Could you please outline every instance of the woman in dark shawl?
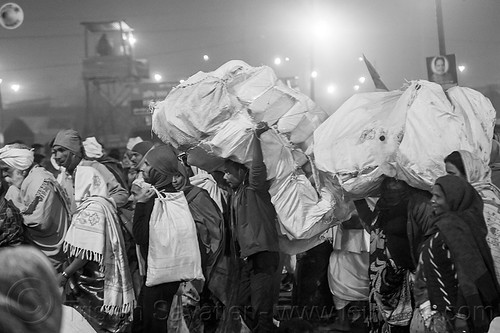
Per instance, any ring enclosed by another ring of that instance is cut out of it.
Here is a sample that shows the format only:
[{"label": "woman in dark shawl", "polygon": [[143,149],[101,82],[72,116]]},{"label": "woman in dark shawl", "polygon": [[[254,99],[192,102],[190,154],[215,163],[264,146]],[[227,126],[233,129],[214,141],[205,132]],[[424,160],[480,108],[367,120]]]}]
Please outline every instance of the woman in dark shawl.
[{"label": "woman in dark shawl", "polygon": [[491,255],[486,240],[487,229],[483,215],[483,202],[476,190],[462,178],[450,174],[436,180],[432,193],[433,220],[425,231],[425,240],[422,245],[415,287],[416,304],[419,308],[426,327],[432,332],[469,332],[480,333],[487,332],[489,324],[498,307],[499,291]]},{"label": "woman in dark shawl", "polygon": [[[139,247],[142,256],[147,263],[149,244],[150,220],[154,205],[155,199],[157,196],[152,186],[153,186],[159,191],[171,192],[176,190],[172,187],[172,172],[173,168],[169,162],[172,160],[178,161],[176,155],[170,146],[163,145],[152,149],[146,154],[144,162],[141,167],[145,182],[144,186],[135,196],[137,202],[135,207],[133,223],[133,233],[136,243]],[[134,319],[132,332],[167,333],[167,321],[172,303],[173,298],[179,287],[181,281],[174,281],[149,287],[143,284],[138,300],[139,307],[134,311]]]}]

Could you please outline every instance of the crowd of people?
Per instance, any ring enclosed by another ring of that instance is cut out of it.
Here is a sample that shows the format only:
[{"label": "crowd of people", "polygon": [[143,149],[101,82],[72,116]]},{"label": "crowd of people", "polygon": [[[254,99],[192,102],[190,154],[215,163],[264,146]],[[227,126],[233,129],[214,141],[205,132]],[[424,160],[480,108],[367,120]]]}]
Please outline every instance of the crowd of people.
[{"label": "crowd of people", "polygon": [[[265,123],[254,131],[250,166],[227,160],[220,170],[209,173],[189,165],[187,156],[177,151],[171,145],[136,138],[130,141],[123,156],[111,157],[94,137],[84,139],[74,130],[61,130],[50,143],[50,153],[46,155],[22,143],[10,143],[0,149],[0,261],[2,268],[0,275],[0,332],[59,332],[65,321],[61,308],[63,304],[76,310],[96,332],[312,332],[311,318],[284,320],[277,315],[276,308],[283,267],[291,267],[289,258],[280,249],[276,212],[271,199],[259,135],[270,129]],[[382,181],[379,197],[352,201],[357,213],[336,228],[332,244],[326,242],[296,256],[295,290],[303,290],[300,272],[311,275],[322,263],[325,269],[316,278],[328,282],[321,296],[329,298],[336,310],[326,327],[333,331],[350,331],[354,318],[349,314],[350,304],[356,302],[366,308],[361,317],[365,332],[462,332],[485,333],[499,312],[500,290],[500,191],[495,182],[500,144],[494,140],[490,166],[467,151],[452,151],[442,162],[448,175],[437,178],[431,192],[411,187],[402,180],[387,177]],[[24,281],[31,294],[24,294],[19,281]],[[307,268],[307,259],[312,257],[315,264]],[[321,283],[312,287],[311,296]]]}]

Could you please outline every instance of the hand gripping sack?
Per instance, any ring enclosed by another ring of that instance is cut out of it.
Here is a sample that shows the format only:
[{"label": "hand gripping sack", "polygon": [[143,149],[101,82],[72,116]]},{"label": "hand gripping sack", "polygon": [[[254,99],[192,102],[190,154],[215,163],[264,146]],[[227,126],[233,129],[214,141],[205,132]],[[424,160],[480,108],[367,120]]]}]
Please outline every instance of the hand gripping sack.
[{"label": "hand gripping sack", "polygon": [[189,209],[188,204],[183,192],[163,193],[157,192],[159,198],[156,198],[150,220],[148,264],[147,273],[146,286],[150,287],[163,283],[178,281],[186,281],[196,279],[204,279],[201,267],[201,257],[198,243],[195,223]]}]

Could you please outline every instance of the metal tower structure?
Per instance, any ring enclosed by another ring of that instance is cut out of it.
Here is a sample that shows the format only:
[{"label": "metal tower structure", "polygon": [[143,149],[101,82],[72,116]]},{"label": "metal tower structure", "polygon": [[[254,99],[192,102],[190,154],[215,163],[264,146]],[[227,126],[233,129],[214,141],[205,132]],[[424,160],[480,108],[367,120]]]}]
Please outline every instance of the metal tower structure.
[{"label": "metal tower structure", "polygon": [[85,86],[86,106],[82,136],[95,136],[108,148],[117,147],[126,140],[131,130],[138,128],[147,128],[148,117],[143,115],[139,116],[134,116],[131,109],[131,96],[143,79],[149,78],[149,66],[146,60],[134,59],[133,48],[134,41],[133,30],[125,21],[108,21],[104,22],[81,22],[85,30],[85,56],[83,60],[83,69],[82,74]]}]

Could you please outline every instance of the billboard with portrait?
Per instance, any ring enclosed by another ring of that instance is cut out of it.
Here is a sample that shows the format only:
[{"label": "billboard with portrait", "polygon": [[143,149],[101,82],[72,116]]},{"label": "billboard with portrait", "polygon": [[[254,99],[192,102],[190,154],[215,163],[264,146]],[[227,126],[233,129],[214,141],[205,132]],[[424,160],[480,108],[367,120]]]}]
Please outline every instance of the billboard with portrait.
[{"label": "billboard with portrait", "polygon": [[426,58],[428,75],[428,80],[442,85],[452,85],[457,84],[457,80],[456,59],[454,54],[450,55],[440,55]]}]

